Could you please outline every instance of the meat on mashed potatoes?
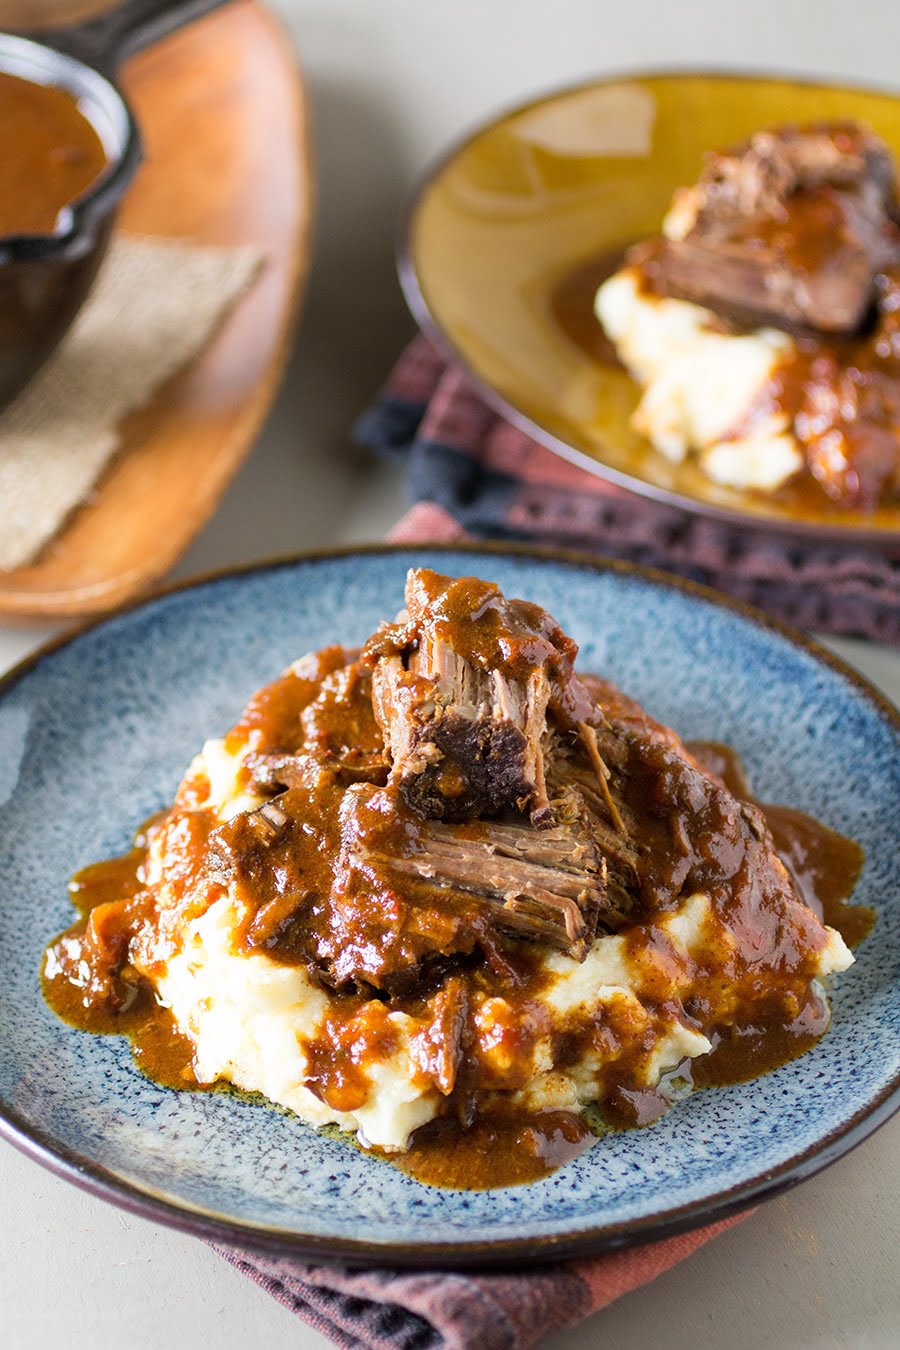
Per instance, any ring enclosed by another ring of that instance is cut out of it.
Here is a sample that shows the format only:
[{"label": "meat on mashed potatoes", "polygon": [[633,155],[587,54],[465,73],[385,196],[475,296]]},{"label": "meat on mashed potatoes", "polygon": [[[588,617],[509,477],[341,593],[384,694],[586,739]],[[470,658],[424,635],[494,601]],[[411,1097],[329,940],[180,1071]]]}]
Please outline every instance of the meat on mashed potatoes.
[{"label": "meat on mashed potatoes", "polygon": [[[332,1124],[387,1152],[407,1150],[416,1131],[438,1117],[464,1126],[491,1118],[538,1120],[550,1111],[579,1114],[596,1103],[615,1122],[642,1123],[669,1105],[672,1078],[726,1054],[735,1079],[807,1049],[826,1028],[829,1013],[820,981],[854,960],[840,934],[807,905],[775,847],[762,809],[729,790],[720,776],[610,684],[574,672],[575,645],[538,606],[505,599],[492,583],[411,572],[404,611],[374,634],[362,652],[333,647],[301,659],[252,699],[236,727],[195,757],[169,810],[151,824],[129,864],[101,864],[80,874],[73,893],[85,917],[48,948],[43,979],[50,1005],[76,1025],[131,1034],[139,1062],[168,1082],[193,1086],[225,1081],[278,1103],[314,1125]],[[732,1070],[737,1045],[754,1048],[741,1073]]]},{"label": "meat on mashed potatoes", "polygon": [[769,493],[799,481],[840,507],[868,511],[900,499],[900,215],[892,160],[885,144],[867,128],[851,123],[760,132],[731,152],[709,154],[697,185],[676,192],[660,236],[629,249],[624,266],[597,290],[595,313],[643,393],[632,424],[673,462],[693,454],[708,477],[726,486]]}]

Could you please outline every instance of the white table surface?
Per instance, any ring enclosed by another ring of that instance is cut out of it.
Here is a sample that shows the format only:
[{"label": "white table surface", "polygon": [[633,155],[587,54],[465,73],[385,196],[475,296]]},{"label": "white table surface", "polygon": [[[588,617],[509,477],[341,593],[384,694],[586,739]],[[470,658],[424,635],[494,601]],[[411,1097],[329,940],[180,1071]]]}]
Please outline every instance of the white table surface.
[{"label": "white table surface", "polygon": [[[252,457],[210,524],[176,569],[176,576],[284,551],[376,539],[399,517],[404,505],[401,477],[349,446],[348,429],[411,330],[392,271],[392,233],[397,210],[415,173],[445,142],[482,115],[531,93],[606,70],[672,65],[789,70],[898,85],[900,6],[877,0],[757,0],[752,5],[730,0],[482,0],[278,0],[296,40],[314,101],[320,189],[317,255],[297,349],[279,401]],[[557,1350],[582,1350],[602,1342],[629,1350],[664,1344],[671,1350],[727,1345],[730,1350],[885,1349],[900,1344],[899,1121],[895,1120],[827,1172],[767,1205],[676,1269],[575,1329],[544,1342]],[[182,1350],[324,1347],[326,1342],[226,1265],[205,1244],[116,1210],[55,1178],[7,1145],[0,1145],[0,1348],[19,1350],[63,1344],[69,1350]],[[830,645],[900,702],[900,653],[843,640]],[[0,630],[0,670],[53,632]]]}]

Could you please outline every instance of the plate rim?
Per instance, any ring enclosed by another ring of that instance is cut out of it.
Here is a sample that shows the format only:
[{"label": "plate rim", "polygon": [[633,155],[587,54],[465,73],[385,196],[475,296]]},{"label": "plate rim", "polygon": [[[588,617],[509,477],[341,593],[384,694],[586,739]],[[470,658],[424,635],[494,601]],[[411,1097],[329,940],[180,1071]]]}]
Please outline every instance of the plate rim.
[{"label": "plate rim", "polygon": [[767,535],[800,536],[807,541],[864,545],[883,554],[900,548],[900,506],[896,528],[877,529],[863,524],[840,526],[821,520],[771,518],[708,502],[648,481],[602,461],[559,436],[519,408],[473,367],[433,313],[414,260],[416,218],[422,205],[444,170],[478,139],[502,123],[561,98],[629,80],[670,79],[704,79],[750,83],[783,82],[815,89],[875,94],[900,102],[900,93],[877,82],[849,82],[775,70],[767,71],[725,67],[709,69],[665,65],[652,67],[618,68],[608,73],[564,84],[516,102],[507,104],[481,118],[430,159],[414,181],[399,214],[394,243],[395,270],[407,306],[418,327],[445,357],[460,367],[491,409],[520,431],[576,466],[638,498],[745,530],[762,529]]},{"label": "plate rim", "polygon": [[[404,1268],[484,1269],[511,1263],[535,1265],[566,1258],[591,1256],[661,1239],[727,1219],[814,1176],[859,1145],[900,1110],[900,1070],[874,1098],[816,1142],[779,1165],[707,1197],[658,1213],[607,1226],[597,1224],[568,1233],[472,1242],[384,1243],[302,1234],[179,1204],[135,1185],[56,1140],[0,1097],[0,1137],[58,1176],[97,1197],[137,1215],[218,1244],[268,1255],[290,1255],[358,1267],[388,1264]],[[491,555],[629,576],[712,605],[779,636],[842,678],[892,730],[900,747],[900,710],[866,678],[807,634],[749,604],[703,584],[644,565],[575,550],[489,542],[377,543],[301,551],[258,561],[219,568],[158,588],[43,644],[0,676],[0,701],[43,660],[99,628],[179,594],[199,590],[210,584],[294,567],[362,557],[428,553]]]}]

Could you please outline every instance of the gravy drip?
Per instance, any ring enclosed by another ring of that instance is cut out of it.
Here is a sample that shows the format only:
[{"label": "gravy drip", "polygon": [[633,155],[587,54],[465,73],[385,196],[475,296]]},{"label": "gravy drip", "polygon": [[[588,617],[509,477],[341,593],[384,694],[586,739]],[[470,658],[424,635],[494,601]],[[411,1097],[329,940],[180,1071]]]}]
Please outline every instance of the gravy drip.
[{"label": "gravy drip", "polygon": [[416,1131],[407,1153],[395,1155],[376,1152],[406,1174],[425,1184],[448,1189],[484,1190],[526,1183],[546,1177],[584,1152],[595,1140],[580,1114],[561,1110],[547,1110],[529,1114],[497,1111],[478,1118],[466,1128],[450,1116],[439,1118]]},{"label": "gravy drip", "polygon": [[843,338],[796,335],[796,354],[777,367],[734,434],[740,435],[762,416],[774,414],[785,418],[805,458],[807,472],[820,491],[838,506],[872,512],[882,502],[897,501],[900,493],[900,268],[893,268],[876,277],[876,309],[864,332]]},{"label": "gravy drip", "polygon": [[79,110],[77,100],[65,90],[36,83],[0,71],[0,172],[4,181],[0,198],[0,237],[19,235],[53,235],[60,211],[81,196],[101,174],[108,160],[97,131]]},{"label": "gravy drip", "polygon": [[150,985],[129,963],[129,946],[134,933],[158,920],[154,895],[144,887],[143,869],[150,837],[168,818],[164,812],[141,827],[128,854],[92,864],[72,876],[68,894],[81,918],[47,949],[41,971],[44,996],[52,1010],[65,1022],[96,1034],[123,1034],[129,1037],[136,1063],[146,1075],[164,1086],[183,1089],[200,1087],[193,1070],[193,1046],[179,1031],[170,1013],[159,1005]]},{"label": "gravy drip", "polygon": [[[606,681],[583,677],[591,696],[622,731],[633,764],[611,768],[626,786],[620,803],[641,853],[641,905],[623,935],[649,1015],[645,1031],[636,1039],[632,1011],[624,998],[591,1017],[577,1011],[552,1029],[554,1065],[563,1071],[593,1047],[610,1066],[597,1075],[598,1101],[615,1126],[646,1124],[670,1105],[664,1092],[641,1088],[641,1071],[673,1012],[714,1030],[715,1050],[693,1065],[695,1083],[739,1082],[801,1054],[826,1029],[827,1011],[812,988],[812,962],[826,938],[794,886],[813,909],[857,942],[870,928],[872,915],[845,904],[862,862],[859,847],[798,812],[782,807],[763,807],[790,877],[776,865],[762,880],[753,870],[753,850],[733,827],[741,809],[695,767],[699,763],[747,798],[739,759],[726,747],[694,743],[686,760],[681,743]],[[205,806],[207,782],[186,777],[173,807],[141,830],[129,855],[81,870],[69,890],[81,918],[48,947],[42,976],[46,1000],[62,1019],[88,1031],[126,1034],[143,1071],[168,1086],[196,1087],[190,1051],[134,964],[151,974],[177,946],[180,926],[236,886],[246,914],[237,940],[243,951],[263,951],[278,962],[303,966],[324,984],[322,957],[343,946],[386,940],[378,915],[388,909],[416,957],[416,887],[331,894],[340,851],[340,803],[363,763],[376,778],[381,735],[372,717],[370,678],[353,653],[333,646],[256,694],[225,745],[250,749],[243,773],[249,788],[254,755],[298,755],[299,771],[276,801],[285,818],[282,835],[264,845],[242,814],[222,825]],[[368,1057],[381,1058],[392,1049],[392,1008],[416,1020],[417,1071],[445,1097],[444,1115],[415,1135],[411,1152],[390,1160],[428,1184],[472,1188],[504,1185],[545,1175],[587,1145],[586,1126],[569,1112],[476,1111],[474,1102],[496,1103],[531,1080],[535,1041],[552,1030],[541,994],[548,978],[537,947],[525,941],[501,940],[469,912],[473,897],[450,891],[441,921],[450,932],[463,915],[475,934],[470,950],[430,948],[428,961],[411,981],[400,962],[397,983],[383,988],[331,987],[331,1008],[315,1041],[304,1045],[312,1069],[310,1088],[337,1110],[355,1110],[369,1092]],[[713,909],[706,942],[731,944],[729,975],[753,1017],[738,1026],[721,1013],[721,970],[677,951],[653,918],[696,890],[710,894]],[[501,1058],[486,1059],[473,1032],[469,1008],[480,997],[503,998],[508,1010],[492,1030]],[[382,823],[386,846],[402,855],[409,824],[400,803]],[[680,1009],[667,1002],[673,974],[689,963],[693,997]],[[778,976],[763,977],[753,964],[759,943],[777,956]],[[154,848],[163,884],[147,885],[147,849]],[[449,1062],[443,1048],[450,1040],[463,1047],[458,1064]],[[769,850],[764,831],[752,847]]]},{"label": "gravy drip", "polygon": [[[807,814],[788,806],[758,802],[779,853],[805,903],[829,926],[837,930],[852,950],[872,931],[876,914],[870,907],[849,905],[849,900],[859,879],[864,860],[863,850],[858,843],[832,830]],[[687,747],[703,766],[720,777],[735,796],[748,801],[755,801],[738,755],[728,746],[712,742],[688,742]]]},{"label": "gravy drip", "polygon": [[605,281],[623,266],[626,249],[618,248],[603,253],[577,265],[558,280],[550,294],[550,306],[553,317],[572,342],[592,360],[619,369],[623,369],[614,344],[608,337],[594,310],[595,293]]}]

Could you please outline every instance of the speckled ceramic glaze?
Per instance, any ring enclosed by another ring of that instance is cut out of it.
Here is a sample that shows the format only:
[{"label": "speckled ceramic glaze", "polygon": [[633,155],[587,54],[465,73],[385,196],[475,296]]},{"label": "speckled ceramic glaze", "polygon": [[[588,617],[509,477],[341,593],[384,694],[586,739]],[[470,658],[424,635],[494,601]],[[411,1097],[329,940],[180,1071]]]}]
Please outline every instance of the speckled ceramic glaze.
[{"label": "speckled ceramic glaze", "polygon": [[[900,764],[897,725],[887,708],[840,669],[777,631],[701,594],[630,570],[493,552],[402,550],[295,561],[216,579],[155,599],[48,652],[8,680],[0,695],[0,1121],[9,1137],[75,1181],[158,1218],[226,1239],[369,1260],[472,1262],[593,1249],[702,1222],[811,1172],[843,1152],[891,1112],[900,1066],[900,995],[895,964],[900,941],[896,848],[900,832]],[[832,1029],[808,1056],[750,1085],[700,1092],[648,1129],[609,1136],[548,1180],[490,1193],[432,1190],[277,1111],[224,1094],[177,1093],[157,1087],[134,1068],[125,1040],[83,1034],[59,1023],[42,1002],[37,973],[45,941],[71,920],[65,882],[75,868],[126,848],[135,825],[170,800],[182,772],[205,738],[225,731],[251,692],[303,652],[333,641],[357,642],[400,605],[405,571],[412,563],[485,576],[547,607],[582,646],[581,667],[606,673],[684,736],[725,740],[740,749],[760,796],[797,805],[864,843],[867,860],[857,899],[878,908],[878,929],[859,949],[857,964],[834,983]]]}]

